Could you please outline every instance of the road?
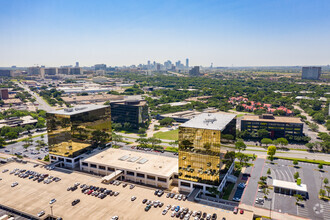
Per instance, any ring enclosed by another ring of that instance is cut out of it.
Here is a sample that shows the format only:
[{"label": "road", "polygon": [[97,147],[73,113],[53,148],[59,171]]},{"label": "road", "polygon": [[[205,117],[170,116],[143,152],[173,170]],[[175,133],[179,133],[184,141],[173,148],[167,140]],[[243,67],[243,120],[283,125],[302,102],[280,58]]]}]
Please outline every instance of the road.
[{"label": "road", "polygon": [[30,94],[35,98],[37,103],[39,104],[38,109],[44,110],[48,112],[50,112],[56,110],[52,107],[36,93],[30,90],[28,86],[24,85],[21,83],[15,82],[16,85],[22,88]]},{"label": "road", "polygon": [[[301,111],[301,115],[302,115],[306,116],[307,120],[311,122],[314,122],[311,116],[310,116],[302,109],[300,107],[296,105],[294,105],[294,108]],[[328,133],[328,131],[324,125],[318,124],[317,124],[319,127],[319,132],[323,132]]]}]

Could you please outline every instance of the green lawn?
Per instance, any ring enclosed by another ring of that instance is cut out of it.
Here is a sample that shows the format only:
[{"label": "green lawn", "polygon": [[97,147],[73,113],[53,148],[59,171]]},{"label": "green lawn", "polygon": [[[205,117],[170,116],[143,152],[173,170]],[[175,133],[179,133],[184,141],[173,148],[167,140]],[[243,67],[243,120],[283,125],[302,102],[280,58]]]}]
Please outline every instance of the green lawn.
[{"label": "green lawn", "polygon": [[176,129],[177,130],[172,130],[165,132],[161,132],[161,131],[154,134],[153,136],[156,138],[170,140],[178,140],[178,130]]},{"label": "green lawn", "polygon": [[320,163],[324,165],[328,165],[329,167],[330,163],[330,162],[328,162],[321,160],[304,159],[302,158],[294,158],[286,157],[274,156],[274,159],[279,159],[290,160],[294,161],[292,160],[297,160],[299,162],[304,162],[309,163],[320,164]]},{"label": "green lawn", "polygon": [[225,188],[224,193],[222,199],[228,200],[229,197],[232,191],[235,184],[233,183],[229,183],[227,187]]}]

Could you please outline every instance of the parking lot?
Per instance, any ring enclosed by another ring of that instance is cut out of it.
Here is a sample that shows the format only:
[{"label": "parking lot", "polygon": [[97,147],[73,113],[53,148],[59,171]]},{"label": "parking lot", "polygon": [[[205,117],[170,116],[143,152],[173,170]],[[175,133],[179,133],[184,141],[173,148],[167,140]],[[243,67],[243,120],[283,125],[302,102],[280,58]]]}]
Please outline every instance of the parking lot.
[{"label": "parking lot", "polygon": [[1,153],[12,154],[20,154],[21,156],[25,155],[27,157],[35,160],[39,158],[43,159],[46,154],[47,156],[48,152],[47,147],[41,148],[38,152],[35,148],[37,139],[38,140],[43,140],[47,145],[48,141],[48,137],[46,133],[43,138],[41,136],[33,138],[33,143],[27,150],[23,148],[24,142],[22,141],[12,144],[7,145],[1,148],[0,147],[0,151]]},{"label": "parking lot", "polygon": [[[167,205],[177,205],[181,207],[186,207],[192,210],[205,212],[209,214],[217,213],[218,219],[224,217],[227,219],[253,219],[253,212],[246,211],[242,214],[234,214],[228,211],[215,208],[188,201],[179,201],[173,198],[166,198],[166,193],[161,197],[155,196],[153,188],[138,186],[132,188],[112,185],[106,185],[101,183],[101,178],[87,174],[61,169],[49,170],[39,167],[34,167],[32,163],[23,164],[14,162],[11,162],[0,166],[0,178],[2,178],[0,186],[0,190],[4,192],[0,198],[0,203],[36,216],[41,210],[45,211],[45,216],[51,213],[51,206],[49,203],[51,199],[55,198],[56,202],[52,204],[52,209],[53,215],[67,219],[109,219],[113,216],[117,215],[121,219],[171,219],[171,210],[165,215],[161,214]],[[68,187],[73,186],[75,182],[102,187],[119,192],[119,196],[108,196],[103,199],[82,193],[80,188],[74,191],[67,191]],[[21,178],[9,172],[16,168],[29,170],[61,178],[61,181],[48,184],[40,183],[27,178]],[[159,200],[165,204],[162,208],[152,208],[147,212],[144,210],[146,205],[141,203],[143,199],[147,199],[155,201]],[[80,199],[80,203],[73,206],[70,204],[76,199]],[[12,182],[18,182],[17,186],[11,187]],[[135,201],[131,201],[132,196],[138,197]],[[10,170],[2,174],[3,169]]]},{"label": "parking lot", "polygon": [[[256,187],[259,178],[250,179],[246,189],[252,195],[254,191],[255,196],[251,197],[250,201],[244,196],[243,203],[246,204],[252,204],[257,207],[273,210],[282,213],[286,213],[312,219],[330,219],[330,203],[322,200],[318,199],[318,193],[322,182],[324,178],[330,179],[330,170],[329,166],[324,166],[324,172],[320,172],[317,164],[299,162],[298,167],[294,167],[291,161],[278,159],[280,160],[274,160],[273,164],[266,162],[259,176],[269,176],[267,179],[267,184],[272,186],[273,179],[282,180],[284,181],[295,182],[293,176],[295,172],[299,172],[299,175],[302,180],[302,183],[307,185],[309,199],[300,202],[300,206],[295,205],[296,198],[292,196],[283,194],[276,193],[272,190],[270,190],[269,199],[263,199],[263,202],[256,202],[256,198],[263,198],[264,194],[256,189]],[[267,171],[270,167],[271,175],[267,175]]]}]

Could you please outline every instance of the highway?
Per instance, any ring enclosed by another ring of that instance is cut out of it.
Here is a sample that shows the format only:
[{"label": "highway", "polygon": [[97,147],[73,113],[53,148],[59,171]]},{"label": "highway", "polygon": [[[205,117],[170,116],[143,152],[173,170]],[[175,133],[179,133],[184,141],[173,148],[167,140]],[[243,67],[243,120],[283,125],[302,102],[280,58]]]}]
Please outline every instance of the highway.
[{"label": "highway", "polygon": [[30,93],[36,100],[37,103],[39,104],[38,109],[44,110],[48,112],[56,110],[52,107],[36,93],[30,90],[29,87],[18,82],[15,82],[16,85],[22,88],[26,91]]}]

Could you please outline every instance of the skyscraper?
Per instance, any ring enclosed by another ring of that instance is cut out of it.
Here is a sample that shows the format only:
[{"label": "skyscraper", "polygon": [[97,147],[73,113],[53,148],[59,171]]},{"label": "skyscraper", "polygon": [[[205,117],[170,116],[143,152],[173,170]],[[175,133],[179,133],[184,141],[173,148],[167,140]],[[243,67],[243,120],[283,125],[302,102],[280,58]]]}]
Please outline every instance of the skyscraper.
[{"label": "skyscraper", "polygon": [[76,62],[76,63],[75,67],[79,67],[79,62]]},{"label": "skyscraper", "polygon": [[219,172],[226,166],[222,162],[225,153],[221,152],[221,135],[226,134],[236,135],[236,119],[234,114],[217,114],[219,113],[212,114],[202,113],[179,127],[179,166],[178,170],[179,178],[179,190],[190,191],[194,188],[200,188],[206,190],[206,187],[218,186],[222,180]]},{"label": "skyscraper", "polygon": [[187,57],[186,62],[186,68],[189,68],[189,59]]}]

